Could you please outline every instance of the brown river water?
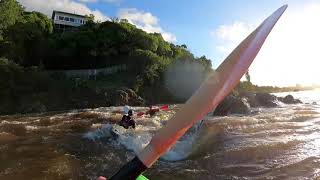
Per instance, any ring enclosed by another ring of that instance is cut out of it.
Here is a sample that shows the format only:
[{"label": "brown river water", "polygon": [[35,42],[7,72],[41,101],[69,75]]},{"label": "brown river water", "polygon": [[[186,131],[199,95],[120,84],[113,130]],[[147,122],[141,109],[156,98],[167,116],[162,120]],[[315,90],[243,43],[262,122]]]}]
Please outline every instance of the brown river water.
[{"label": "brown river water", "polygon": [[[175,179],[315,179],[320,178],[320,105],[320,91],[308,91],[291,93],[295,98],[299,98],[305,103],[294,105],[287,105],[281,104],[276,108],[262,108],[252,109],[256,112],[248,116],[235,115],[224,117],[206,117],[204,121],[195,125],[181,140],[150,169],[143,174],[152,180]],[[137,152],[147,145],[155,131],[163,126],[166,122],[180,107],[173,105],[170,111],[162,112],[151,118],[147,117],[137,118],[137,125],[136,130],[124,130],[115,138],[110,132],[114,123],[122,117],[122,107],[114,107],[56,112],[39,114],[0,116],[0,180],[30,179],[34,180],[51,179],[94,179],[101,175],[108,177],[112,176],[119,168],[134,157]],[[147,109],[143,107],[134,107],[135,113]],[[279,96],[286,95],[286,93],[279,94]]]}]

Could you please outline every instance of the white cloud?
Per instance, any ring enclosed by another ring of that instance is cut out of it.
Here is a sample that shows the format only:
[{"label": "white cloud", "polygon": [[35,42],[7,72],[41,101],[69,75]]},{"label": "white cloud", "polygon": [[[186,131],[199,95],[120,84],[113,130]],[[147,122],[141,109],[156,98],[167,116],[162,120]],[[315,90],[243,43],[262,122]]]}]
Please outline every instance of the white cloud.
[{"label": "white cloud", "polygon": [[99,1],[97,0],[79,0],[80,2],[89,3],[95,3]]},{"label": "white cloud", "polygon": [[122,2],[124,0],[102,0],[109,3],[117,3],[117,4]]},{"label": "white cloud", "polygon": [[151,14],[152,13],[140,11],[134,8],[130,8],[128,9],[120,9],[118,13],[118,17],[121,19],[127,19],[129,23],[136,25],[139,29],[140,28],[149,33],[158,32],[156,33],[161,33],[164,39],[169,42],[176,42],[176,38],[174,34],[164,31],[159,24],[159,19]]},{"label": "white cloud", "polygon": [[[53,9],[54,10],[65,11],[67,12],[79,14],[83,15],[92,14],[94,15],[96,20],[103,21],[110,19],[101,12],[101,11],[97,10],[93,10],[86,6],[85,4],[71,0],[18,0],[22,5],[26,7],[26,10],[33,11],[38,11],[43,13],[51,17]],[[88,1],[93,1],[91,0],[85,0]]]},{"label": "white cloud", "polygon": [[243,37],[246,37],[252,30],[254,28],[253,25],[249,25],[245,23],[241,22],[235,22],[231,25],[223,25],[219,26],[216,32],[216,34],[219,38],[224,39],[230,41],[238,41],[243,39]]},{"label": "white cloud", "polygon": [[121,0],[78,0],[78,1],[86,3],[90,3],[105,2],[110,3],[119,4],[123,1]]},{"label": "white cloud", "polygon": [[[320,3],[314,3],[312,4],[306,4],[297,8],[288,9],[276,25],[270,34],[255,60],[250,68],[251,78],[253,82],[262,85],[277,85],[281,86],[288,85],[295,85],[296,83],[305,84],[320,83],[320,73],[319,69],[320,65],[320,55],[319,51],[320,43]],[[238,22],[231,25],[224,25],[219,27],[214,34],[217,41],[215,46],[220,55],[225,56],[229,54],[233,49],[237,45],[253,30],[252,26],[247,23],[242,22]]]},{"label": "white cloud", "polygon": [[224,54],[228,53],[230,49],[225,46],[221,45],[217,45],[216,48],[218,51]]},{"label": "white cloud", "polygon": [[251,24],[244,23],[244,22],[237,21],[229,25],[222,25],[217,28],[217,30],[211,32],[210,35],[217,38],[219,40],[219,44],[217,46],[216,44],[216,49],[222,53],[225,54],[229,52],[237,46],[245,37],[249,35],[249,33],[253,30],[255,26]]}]

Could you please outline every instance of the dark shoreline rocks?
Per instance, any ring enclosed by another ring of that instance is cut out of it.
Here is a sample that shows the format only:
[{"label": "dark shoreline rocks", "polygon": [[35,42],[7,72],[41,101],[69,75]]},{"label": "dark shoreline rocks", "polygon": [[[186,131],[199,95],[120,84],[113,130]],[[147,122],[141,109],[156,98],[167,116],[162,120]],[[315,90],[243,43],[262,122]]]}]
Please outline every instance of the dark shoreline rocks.
[{"label": "dark shoreline rocks", "polygon": [[[144,106],[153,102],[153,99],[148,98],[144,99],[133,90],[125,87],[114,89],[104,89],[93,91],[86,90],[80,91],[76,91],[70,96],[64,98],[57,94],[49,94],[41,96],[25,96],[24,99],[17,102],[11,102],[13,105],[17,103],[17,105],[13,108],[3,107],[0,113],[1,115],[23,113],[21,114],[36,113],[43,113],[53,111],[62,111],[74,109],[81,109],[114,106],[121,106],[125,105],[136,106]],[[241,93],[227,96],[217,107],[213,114],[217,116],[225,116],[231,114],[244,114],[246,115],[251,113],[251,107],[267,107],[265,108],[277,107],[280,102],[287,104],[293,104],[302,103],[299,99],[295,99],[292,95],[288,95],[285,97],[277,97],[274,95],[267,93],[257,93],[243,92]],[[159,104],[164,101],[157,101],[152,104]],[[178,102],[174,100],[168,104],[173,104]]]},{"label": "dark shoreline rocks", "polygon": [[266,107],[274,107],[278,106],[277,101],[277,97],[274,95],[267,93],[257,93],[256,95],[256,99],[259,105],[259,106]]},{"label": "dark shoreline rocks", "polygon": [[250,112],[250,105],[247,100],[246,98],[236,97],[238,96],[229,95],[231,96],[228,96],[218,105],[213,114],[213,115],[218,116],[225,116],[231,114],[249,114]]},{"label": "dark shoreline rocks", "polygon": [[253,107],[276,107],[278,104],[278,98],[274,95],[267,93],[253,93],[248,92],[244,93],[240,93],[239,95],[240,97],[248,99],[248,101],[252,108]]},{"label": "dark shoreline rocks", "polygon": [[278,97],[278,100],[286,104],[295,104],[302,103],[301,100],[297,99],[295,99],[292,95],[288,95],[284,97]]},{"label": "dark shoreline rocks", "polygon": [[215,116],[226,116],[230,114],[244,114],[246,115],[251,113],[251,107],[262,107],[269,108],[276,107],[280,104],[278,103],[281,102],[285,104],[295,104],[302,103],[299,99],[295,99],[292,95],[288,95],[284,97],[278,97],[274,95],[267,93],[256,93],[244,92],[246,93],[241,93],[237,96],[233,95],[229,95],[218,105],[213,114]]},{"label": "dark shoreline rocks", "polygon": [[110,92],[111,93],[107,93],[107,99],[109,102],[111,104],[115,106],[122,106],[126,105],[135,106],[141,106],[145,104],[145,100],[138,95],[137,96],[136,92],[131,89],[123,87],[123,88],[118,89]]},{"label": "dark shoreline rocks", "polygon": [[125,105],[136,106],[143,106],[146,104],[144,99],[139,96],[135,91],[129,88],[125,87],[119,87],[121,88],[109,89],[98,89],[82,88],[73,90],[72,93],[68,93],[64,94],[60,92],[41,93],[37,93],[27,94],[18,98],[12,100],[8,98],[0,103],[0,115],[19,114],[42,113],[53,111],[65,111],[75,109],[80,109],[93,108],[115,106],[121,106]]}]

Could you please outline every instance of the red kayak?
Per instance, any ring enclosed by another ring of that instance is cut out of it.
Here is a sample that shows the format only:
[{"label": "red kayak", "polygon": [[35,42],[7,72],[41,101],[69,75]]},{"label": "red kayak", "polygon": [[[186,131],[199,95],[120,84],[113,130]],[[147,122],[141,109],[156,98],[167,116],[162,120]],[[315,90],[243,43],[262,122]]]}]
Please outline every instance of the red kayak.
[{"label": "red kayak", "polygon": [[157,112],[159,112],[161,109],[161,111],[165,111],[169,110],[169,105],[164,105],[156,108],[152,108],[145,112],[141,112],[137,113],[137,116],[141,116],[147,114],[153,115],[154,114]]}]

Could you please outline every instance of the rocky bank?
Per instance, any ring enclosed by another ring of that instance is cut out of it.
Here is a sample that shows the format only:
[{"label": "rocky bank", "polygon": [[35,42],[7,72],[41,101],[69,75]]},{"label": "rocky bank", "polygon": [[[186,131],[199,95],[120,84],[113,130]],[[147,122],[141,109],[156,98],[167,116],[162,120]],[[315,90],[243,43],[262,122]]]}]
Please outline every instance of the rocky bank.
[{"label": "rocky bank", "polygon": [[231,114],[250,114],[251,112],[251,107],[267,107],[265,108],[277,107],[280,103],[289,104],[295,104],[302,103],[299,99],[295,99],[292,95],[288,95],[284,97],[278,97],[274,95],[267,93],[253,93],[248,92],[244,93],[240,93],[239,95],[230,95],[225,98],[217,107],[214,112],[213,115],[218,116],[225,116]]}]

